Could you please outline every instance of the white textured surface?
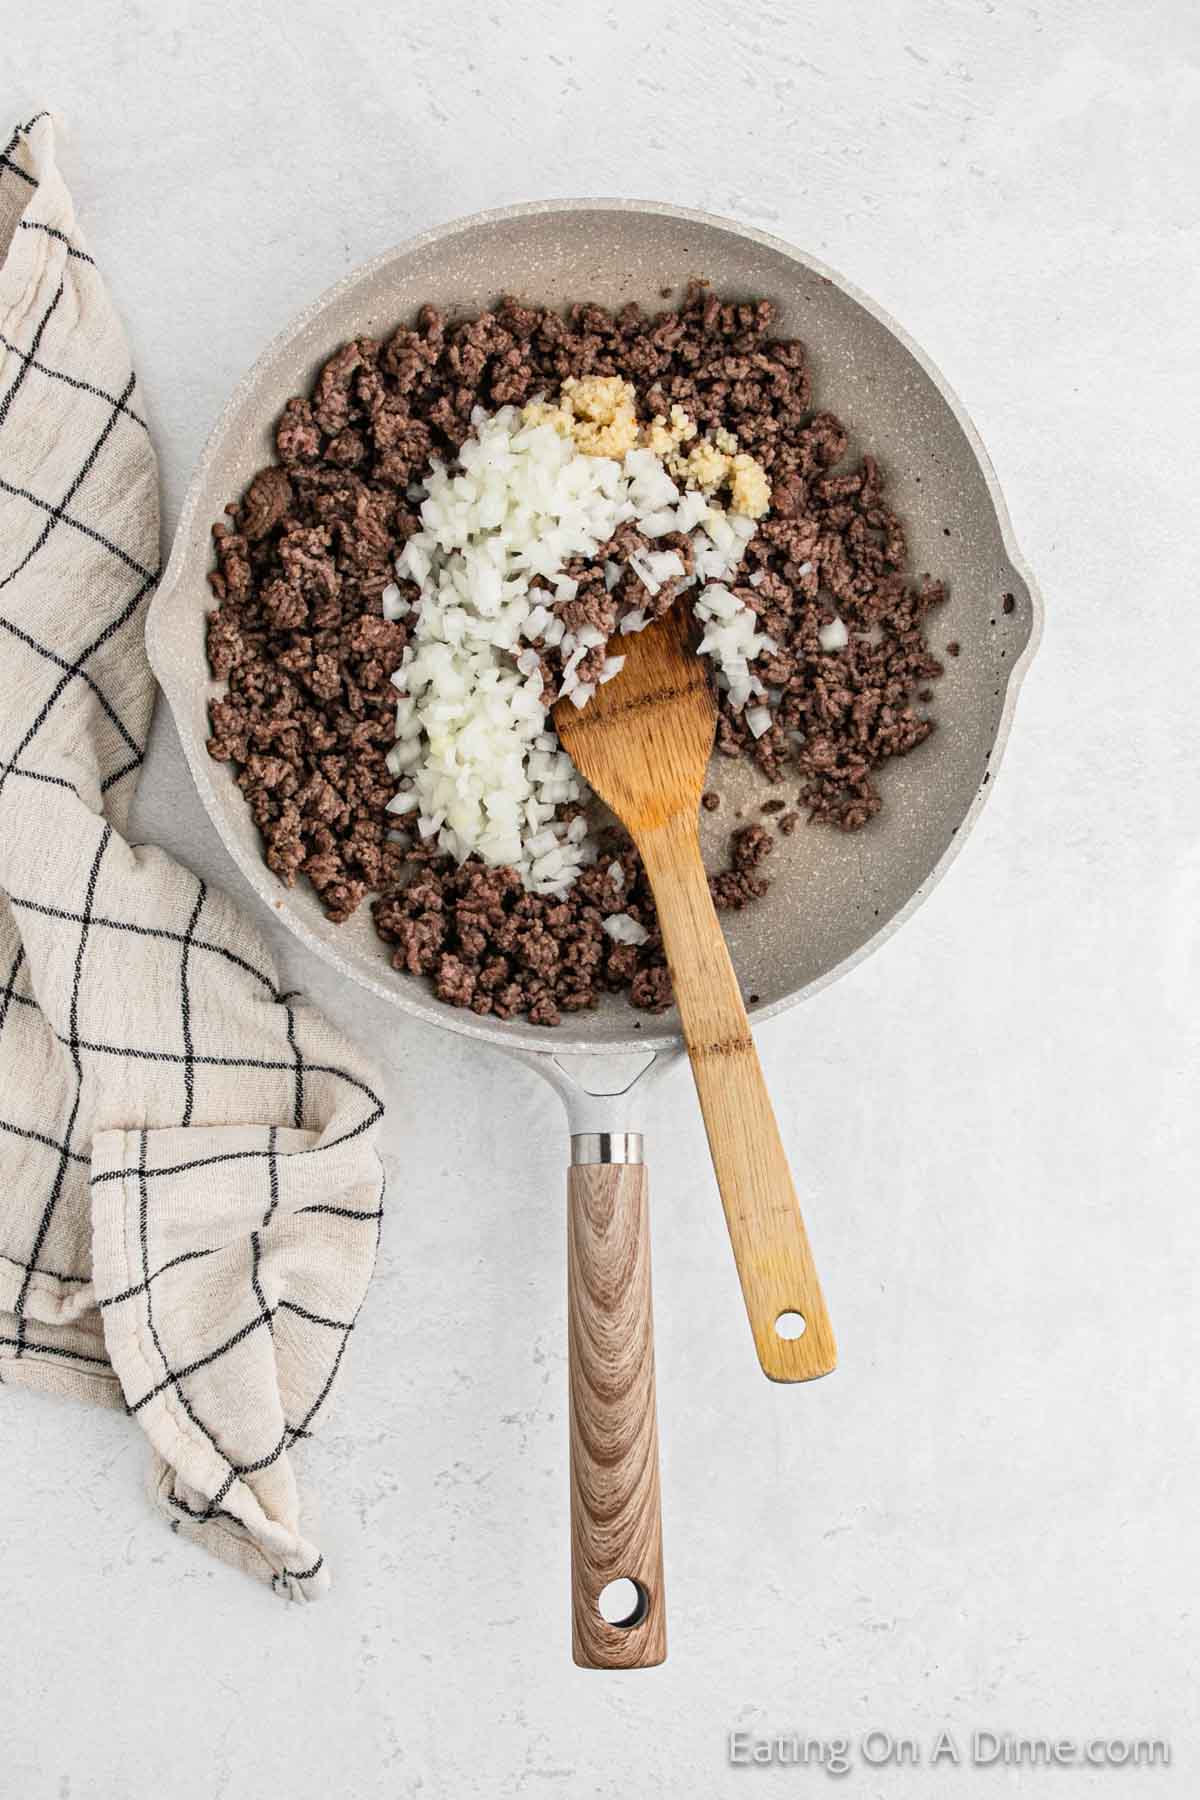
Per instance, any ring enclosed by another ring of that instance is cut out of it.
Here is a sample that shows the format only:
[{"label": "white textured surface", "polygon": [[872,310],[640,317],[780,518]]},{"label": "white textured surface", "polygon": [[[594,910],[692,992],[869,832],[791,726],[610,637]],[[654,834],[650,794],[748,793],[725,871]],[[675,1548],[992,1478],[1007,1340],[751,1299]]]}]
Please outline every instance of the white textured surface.
[{"label": "white textured surface", "polygon": [[[891,11],[821,3],[425,6],[261,0],[254,7],[46,1],[5,28],[4,113],[52,103],[74,126],[63,156],[91,242],[127,319],[162,459],[169,519],[220,400],[266,339],[302,302],[383,246],[445,217],[514,199],[587,192],[655,197],[732,214],[790,238],[843,270],[897,314],[951,378],[990,447],[1049,614],[996,796],[951,876],[885,953],[761,1038],[840,1334],[841,1370],[812,1389],[773,1388],[757,1373],[687,1079],[663,1092],[651,1140],[671,1658],[661,1671],[608,1677],[574,1671],[568,1651],[561,1126],[557,1100],[522,1069],[389,1014],[280,941],[290,974],[374,1045],[390,1066],[392,1189],[382,1260],[337,1417],[311,1456],[337,1588],[320,1607],[290,1610],[163,1533],[138,1491],[144,1448],[130,1421],[17,1400],[6,1406],[0,1501],[7,1670],[0,1725],[6,1787],[33,1800],[256,1800],[260,1797],[810,1793],[823,1776],[727,1768],[726,1729],[962,1731],[1169,1736],[1176,1761],[1167,1773],[853,1770],[842,1791],[893,1796],[1049,1791],[1192,1795],[1197,1785],[1193,1531],[1197,1500],[1197,914],[1200,909],[1200,794],[1195,775],[1198,491],[1190,429],[1200,408],[1196,350],[1200,25],[1190,2],[913,3]],[[139,827],[214,877],[241,888],[189,791],[168,720],[159,718]]]}]

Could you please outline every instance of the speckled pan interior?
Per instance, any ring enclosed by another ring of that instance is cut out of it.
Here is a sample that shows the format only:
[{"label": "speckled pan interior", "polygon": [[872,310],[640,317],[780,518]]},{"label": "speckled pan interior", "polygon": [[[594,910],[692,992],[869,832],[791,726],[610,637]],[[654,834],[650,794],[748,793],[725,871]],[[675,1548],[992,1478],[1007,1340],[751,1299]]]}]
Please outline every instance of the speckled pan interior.
[{"label": "speckled pan interior", "polygon": [[[883,812],[853,836],[815,825],[780,841],[771,861],[772,886],[764,901],[723,921],[753,1017],[764,1017],[830,981],[880,942],[931,889],[965,836],[994,777],[1021,674],[1035,646],[1041,616],[1036,590],[1017,552],[991,466],[968,420],[936,371],[893,322],[840,278],[782,242],[705,215],[639,202],[583,201],[519,206],[453,223],[379,257],[309,307],[271,344],[234,392],[194,474],[148,630],[151,660],[171,707],[201,796],[227,846],[262,900],[307,944],[351,979],[431,1022],[511,1047],[551,1052],[666,1047],[678,1042],[676,1016],[639,1016],[623,998],[606,998],[597,1011],[568,1017],[557,1031],[483,1018],[438,1004],[422,980],[394,971],[364,908],[343,927],[328,924],[310,887],[283,888],[261,860],[258,837],[229,768],[206,755],[208,700],[216,693],[203,648],[211,524],[272,454],[272,425],[289,395],[305,391],[322,360],[351,336],[386,334],[426,300],[457,314],[474,312],[507,291],[551,306],[577,300],[662,306],[661,290],[705,277],[721,295],[771,298],[781,334],[801,337],[811,354],[816,402],[837,412],[851,431],[851,453],[869,448],[885,466],[890,498],[907,525],[913,569],[947,579],[950,602],[931,617],[930,642],[938,653],[953,639],[962,647],[935,690],[938,729],[922,747],[882,770]],[[771,790],[748,767],[716,757],[711,778],[724,803],[704,824],[713,856],[738,818],[751,819]]]}]

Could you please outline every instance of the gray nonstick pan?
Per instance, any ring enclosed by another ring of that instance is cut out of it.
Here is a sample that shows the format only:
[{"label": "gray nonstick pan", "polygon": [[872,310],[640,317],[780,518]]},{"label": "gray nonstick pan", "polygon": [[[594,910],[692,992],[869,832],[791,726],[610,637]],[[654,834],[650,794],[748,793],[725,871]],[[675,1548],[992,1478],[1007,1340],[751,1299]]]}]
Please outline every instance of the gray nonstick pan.
[{"label": "gray nonstick pan", "polygon": [[[309,307],[268,348],[232,394],[193,476],[147,630],[151,660],[173,712],[198,791],[223,840],[257,894],[318,955],[395,1007],[528,1062],[564,1099],[570,1136],[569,1215],[573,1648],[583,1667],[648,1667],[666,1654],[642,1112],[658,1075],[683,1053],[676,1015],[638,1016],[619,995],[551,1030],[443,1006],[422,979],[394,970],[364,907],[344,926],[329,924],[309,887],[284,888],[262,862],[257,832],[228,766],[207,756],[208,703],[217,692],[204,655],[212,522],[273,454],[273,425],[289,396],[306,390],[321,362],[350,337],[385,335],[426,301],[461,315],[511,292],[552,306],[586,298],[613,307],[634,299],[654,310],[662,289],[703,277],[721,294],[772,299],[780,332],[807,344],[818,401],[847,422],[852,450],[867,444],[887,471],[889,500],[907,525],[912,567],[947,579],[951,597],[935,618],[934,647],[956,639],[961,648],[938,687],[937,732],[914,752],[882,769],[883,812],[852,836],[817,826],[779,841],[767,896],[725,920],[728,945],[755,1024],[824,987],[887,939],[939,881],[980,811],[1005,742],[1019,684],[1040,634],[1040,599],[1015,545],[995,476],[970,422],[936,370],[887,315],[840,277],[777,239],[701,214],[637,201],[544,202],[477,215],[421,236],[367,264]],[[704,829],[725,835],[731,810],[762,802],[761,780],[742,762],[716,758],[711,776],[725,803]],[[629,1605],[616,1620],[603,1596],[616,1582],[631,1583]]]}]

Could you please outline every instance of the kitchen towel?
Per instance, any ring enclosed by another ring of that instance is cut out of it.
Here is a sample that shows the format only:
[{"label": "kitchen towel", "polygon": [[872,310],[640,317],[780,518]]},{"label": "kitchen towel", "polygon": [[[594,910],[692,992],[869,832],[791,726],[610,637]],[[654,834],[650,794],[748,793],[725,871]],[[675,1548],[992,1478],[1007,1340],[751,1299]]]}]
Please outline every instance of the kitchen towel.
[{"label": "kitchen towel", "polygon": [[143,641],[144,615],[160,570],[157,465],[125,339],[55,163],[53,120],[42,113],[13,132],[0,156],[0,1382],[126,1409],[151,1441],[153,1495],[175,1530],[299,1600],[315,1597],[329,1581],[324,1560],[302,1525],[291,1451],[320,1424],[371,1275],[382,1214],[382,1172],[374,1141],[382,1111],[369,1068],[321,1016],[282,989],[263,939],[230,901],[159,851],[124,838],[155,696]]}]

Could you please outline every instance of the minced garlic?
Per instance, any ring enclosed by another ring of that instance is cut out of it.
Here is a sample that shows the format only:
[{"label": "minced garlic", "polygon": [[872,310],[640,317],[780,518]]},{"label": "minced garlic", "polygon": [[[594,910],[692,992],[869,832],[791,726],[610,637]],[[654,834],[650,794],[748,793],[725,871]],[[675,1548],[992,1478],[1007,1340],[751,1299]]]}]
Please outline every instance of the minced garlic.
[{"label": "minced garlic", "polygon": [[636,407],[636,394],[633,386],[618,376],[590,376],[579,378],[566,378],[561,387],[566,402],[578,418],[601,424],[611,423],[624,411]]},{"label": "minced garlic", "polygon": [[770,507],[771,489],[766,472],[756,459],[746,453],[738,453],[732,458],[731,511],[753,518],[761,517]]},{"label": "minced garlic", "polygon": [[568,408],[538,399],[525,404],[520,412],[523,425],[530,426],[550,425],[564,437],[571,437],[574,423],[574,415]]},{"label": "minced garlic", "polygon": [[657,415],[650,426],[643,430],[643,445],[665,460],[673,456],[681,444],[694,438],[697,434],[697,427],[682,407],[677,403],[671,406],[669,421],[664,415]]},{"label": "minced garlic", "polygon": [[[636,390],[620,376],[591,376],[563,381],[559,402],[536,399],[524,405],[520,415],[525,426],[548,425],[572,441],[581,453],[618,460],[639,444],[659,456],[676,480],[709,493],[727,484],[731,491],[730,511],[752,518],[761,517],[770,507],[770,485],[764,468],[751,456],[738,450],[736,437],[724,428],[717,428],[710,438],[697,439],[697,426],[680,404],[672,405],[669,418],[659,413],[649,426],[639,427],[636,416]],[[685,455],[683,444],[692,446]]]},{"label": "minced garlic", "polygon": [[618,376],[569,379],[563,383],[563,402],[576,416],[571,433],[578,448],[585,454],[610,457],[618,461],[641,440],[636,415],[636,393],[631,385]]},{"label": "minced garlic", "polygon": [[562,435],[571,438],[582,453],[619,459],[639,442],[639,429],[636,418],[636,395],[632,386],[619,377],[586,377],[564,381],[560,401],[556,404],[540,399],[529,402],[522,409],[522,422],[528,425],[550,425]]},{"label": "minced garlic", "polygon": [[719,487],[727,478],[730,467],[730,458],[709,440],[705,439],[694,445],[683,462],[686,482],[707,491]]}]

